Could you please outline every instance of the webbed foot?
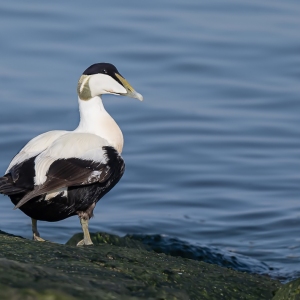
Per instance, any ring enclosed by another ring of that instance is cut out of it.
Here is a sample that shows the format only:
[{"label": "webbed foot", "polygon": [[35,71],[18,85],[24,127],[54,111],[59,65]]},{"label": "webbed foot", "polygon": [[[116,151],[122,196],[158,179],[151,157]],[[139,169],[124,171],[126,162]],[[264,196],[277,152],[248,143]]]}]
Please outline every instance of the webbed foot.
[{"label": "webbed foot", "polygon": [[38,235],[34,233],[33,236],[33,240],[35,241],[44,242],[47,240],[45,240]]},{"label": "webbed foot", "polygon": [[85,242],[85,241],[83,238],[81,241],[77,243],[77,246],[92,245],[93,245],[93,242],[90,240],[89,240]]}]

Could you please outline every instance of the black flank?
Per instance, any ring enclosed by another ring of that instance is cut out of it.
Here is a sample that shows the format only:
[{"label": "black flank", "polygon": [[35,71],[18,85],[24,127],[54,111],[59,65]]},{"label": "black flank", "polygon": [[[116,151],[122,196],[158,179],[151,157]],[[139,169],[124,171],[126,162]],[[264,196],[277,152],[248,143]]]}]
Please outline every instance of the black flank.
[{"label": "black flank", "polygon": [[[76,215],[78,211],[86,211],[93,203],[97,203],[102,197],[114,187],[121,178],[125,169],[125,164],[122,158],[114,148],[108,146],[103,148],[105,149],[107,158],[107,164],[101,164],[94,162],[83,161],[79,159],[73,158],[68,161],[70,165],[64,175],[77,177],[77,173],[72,175],[71,172],[77,171],[80,178],[85,169],[89,171],[98,170],[104,171],[96,182],[82,185],[68,186],[68,195],[66,198],[62,193],[48,200],[45,200],[46,194],[39,195],[31,199],[19,208],[28,216],[37,220],[50,221],[50,222],[63,220],[71,216]],[[31,163],[21,165],[13,171],[13,176],[10,176],[11,180],[10,185],[17,186],[21,189],[19,193],[9,195],[12,201],[16,205],[26,194],[30,193],[33,187],[34,167],[34,157]],[[47,175],[63,175],[59,169],[57,160],[56,165],[52,164]],[[2,181],[5,185],[7,180],[0,178],[0,193]],[[25,179],[25,173],[33,175],[30,179]],[[30,187],[30,190],[24,191],[24,187]],[[16,183],[12,183],[12,178],[16,179]]]},{"label": "black flank", "polygon": [[27,192],[32,190],[34,186],[34,179],[35,175],[34,164],[35,156],[16,165],[12,167],[9,171],[5,176],[0,178],[0,193],[7,195],[13,195],[22,193],[22,195]]}]

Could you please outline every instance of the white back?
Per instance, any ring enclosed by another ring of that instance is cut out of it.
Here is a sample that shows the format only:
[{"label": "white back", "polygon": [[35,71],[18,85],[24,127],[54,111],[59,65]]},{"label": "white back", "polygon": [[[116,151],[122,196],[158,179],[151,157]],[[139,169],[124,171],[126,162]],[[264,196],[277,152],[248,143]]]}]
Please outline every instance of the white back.
[{"label": "white back", "polygon": [[50,131],[37,136],[28,142],[12,160],[9,165],[5,173],[6,174],[8,173],[11,167],[20,163],[30,158],[35,156],[43,151],[52,144],[54,140],[55,140],[59,137],[69,132],[67,131],[53,130],[55,131]]}]

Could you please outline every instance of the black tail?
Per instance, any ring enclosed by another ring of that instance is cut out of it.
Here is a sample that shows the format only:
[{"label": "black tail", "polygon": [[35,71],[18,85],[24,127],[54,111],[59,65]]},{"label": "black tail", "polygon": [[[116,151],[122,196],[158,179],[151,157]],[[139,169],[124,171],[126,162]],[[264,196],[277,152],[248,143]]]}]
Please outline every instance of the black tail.
[{"label": "black tail", "polygon": [[25,189],[18,187],[15,186],[14,182],[13,182],[11,177],[10,174],[8,174],[0,178],[0,193],[7,195],[11,195],[21,193],[26,191]]}]

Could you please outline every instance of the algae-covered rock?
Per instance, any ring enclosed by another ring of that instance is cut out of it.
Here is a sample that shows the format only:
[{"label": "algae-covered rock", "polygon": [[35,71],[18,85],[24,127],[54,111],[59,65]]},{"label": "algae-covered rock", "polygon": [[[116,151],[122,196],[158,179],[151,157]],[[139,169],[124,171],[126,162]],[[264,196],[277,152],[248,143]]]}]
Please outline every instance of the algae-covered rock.
[{"label": "algae-covered rock", "polygon": [[291,282],[287,283],[280,288],[276,293],[275,298],[274,296],[273,300],[300,300],[300,279],[298,279]]},{"label": "algae-covered rock", "polygon": [[[97,233],[91,233],[90,235],[94,245],[105,244],[129,248],[132,248],[142,250],[151,250],[151,248],[139,241],[131,238],[130,236],[120,237],[116,235],[99,232]],[[68,245],[76,246],[78,242],[82,240],[83,238],[83,234],[81,233],[77,233],[65,244]]]},{"label": "algae-covered rock", "polygon": [[35,290],[28,288],[21,289],[13,288],[0,284],[0,299],[3,300],[75,300],[75,298],[58,291],[52,290],[46,290],[42,292],[38,292]]},{"label": "algae-covered rock", "polygon": [[67,245],[63,245],[47,242],[35,242],[5,234],[0,232],[0,281],[4,289],[0,288],[0,299],[49,299],[53,300],[68,299],[215,299],[256,299],[272,299],[275,292],[281,285],[279,282],[263,276],[248,274],[193,260],[169,256],[148,251],[146,246],[138,241],[100,233],[92,236],[96,246],[78,247],[72,246],[83,237],[77,234]]}]

